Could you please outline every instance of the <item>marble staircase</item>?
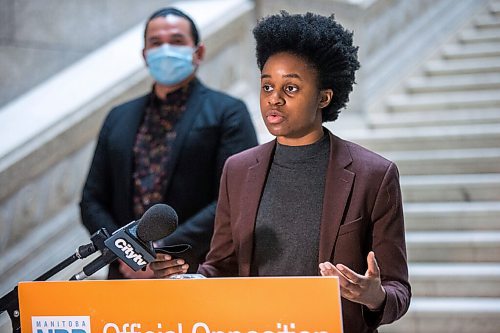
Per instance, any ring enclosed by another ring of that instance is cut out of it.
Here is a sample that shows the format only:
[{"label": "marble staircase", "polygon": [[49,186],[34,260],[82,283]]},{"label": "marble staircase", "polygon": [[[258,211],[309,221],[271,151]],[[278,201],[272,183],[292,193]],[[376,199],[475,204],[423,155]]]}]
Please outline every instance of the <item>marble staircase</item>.
[{"label": "marble staircase", "polygon": [[370,115],[369,128],[348,133],[348,138],[378,152],[397,163],[400,170],[406,220],[407,241],[413,297],[409,312],[395,324],[381,327],[380,332],[486,332],[500,332],[500,0],[491,1],[449,39],[415,72],[404,80],[403,84],[385,99],[383,109]]}]

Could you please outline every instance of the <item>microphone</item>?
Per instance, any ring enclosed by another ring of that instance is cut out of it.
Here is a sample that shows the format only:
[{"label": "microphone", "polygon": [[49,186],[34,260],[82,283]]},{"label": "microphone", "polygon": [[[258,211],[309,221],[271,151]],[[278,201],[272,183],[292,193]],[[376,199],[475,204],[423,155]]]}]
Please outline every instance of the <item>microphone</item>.
[{"label": "microphone", "polygon": [[74,275],[70,280],[83,280],[118,258],[121,260],[135,271],[143,268],[155,259],[156,255],[152,242],[163,238],[171,234],[177,228],[178,220],[177,214],[173,208],[165,204],[155,204],[147,210],[139,220],[133,221],[117,230],[113,234],[109,235],[105,229],[102,229],[95,234],[97,239],[96,244],[101,251],[102,255],[84,267],[82,271]]}]

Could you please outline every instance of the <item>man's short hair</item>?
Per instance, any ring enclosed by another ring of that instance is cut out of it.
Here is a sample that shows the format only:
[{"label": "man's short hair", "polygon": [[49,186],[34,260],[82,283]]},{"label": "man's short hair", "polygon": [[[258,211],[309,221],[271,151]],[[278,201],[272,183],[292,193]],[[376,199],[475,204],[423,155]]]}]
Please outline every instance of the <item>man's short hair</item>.
[{"label": "man's short hair", "polygon": [[259,21],[253,31],[256,42],[256,53],[258,66],[261,71],[269,57],[277,53],[284,52],[294,54],[313,66],[317,73],[319,89],[333,89],[333,98],[329,105],[322,110],[322,121],[333,121],[337,119],[341,108],[345,107],[349,99],[349,94],[352,90],[355,82],[355,72],[360,66],[357,57],[358,47],[353,46],[352,34],[335,21],[333,14],[329,17],[311,13],[291,15],[285,11],[281,11],[280,14],[272,15],[264,18]]},{"label": "man's short hair", "polygon": [[168,15],[172,15],[176,16],[181,17],[189,21],[191,28],[191,32],[193,40],[195,45],[198,45],[200,40],[199,32],[193,20],[186,14],[180,10],[172,7],[167,7],[158,10],[151,15],[148,19],[145,26],[144,33],[144,38],[146,38],[146,32],[150,21],[156,18],[161,17],[165,17]]}]

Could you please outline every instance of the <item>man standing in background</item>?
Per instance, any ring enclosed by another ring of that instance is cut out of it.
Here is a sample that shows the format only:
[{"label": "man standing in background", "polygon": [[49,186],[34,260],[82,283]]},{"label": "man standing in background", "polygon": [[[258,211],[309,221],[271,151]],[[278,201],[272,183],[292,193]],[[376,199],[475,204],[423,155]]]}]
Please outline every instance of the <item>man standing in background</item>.
[{"label": "man standing in background", "polygon": [[[173,207],[179,216],[179,225],[176,231],[161,241],[161,245],[188,244],[193,248],[180,261],[194,272],[207,253],[212,235],[219,181],[224,163],[229,156],[256,145],[257,140],[250,116],[243,102],[227,95],[207,88],[196,77],[196,69],[203,60],[205,49],[193,20],[179,9],[165,8],[156,12],[148,19],[145,30],[143,55],[151,75],[155,81],[151,93],[116,107],[108,115],[102,127],[80,204],[83,223],[91,234],[104,227],[110,232],[134,220],[138,220],[148,208],[157,203],[165,203]],[[108,278],[153,278],[151,270],[135,272],[118,260],[110,265]]]}]

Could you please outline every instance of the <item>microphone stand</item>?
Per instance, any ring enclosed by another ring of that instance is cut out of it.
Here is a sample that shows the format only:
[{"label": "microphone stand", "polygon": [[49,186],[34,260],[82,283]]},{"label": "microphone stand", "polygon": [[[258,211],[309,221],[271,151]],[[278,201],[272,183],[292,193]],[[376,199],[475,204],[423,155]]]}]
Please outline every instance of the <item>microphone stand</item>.
[{"label": "microphone stand", "polygon": [[[45,281],[76,261],[80,259],[84,259],[98,250],[102,251],[105,249],[104,244],[104,240],[110,236],[107,230],[102,228],[91,236],[91,243],[79,246],[74,254],[65,259],[37,278],[33,281]],[[1,298],[0,299],[0,313],[7,311],[10,317],[13,331],[13,333],[21,333],[19,304],[18,291],[17,286]]]}]

